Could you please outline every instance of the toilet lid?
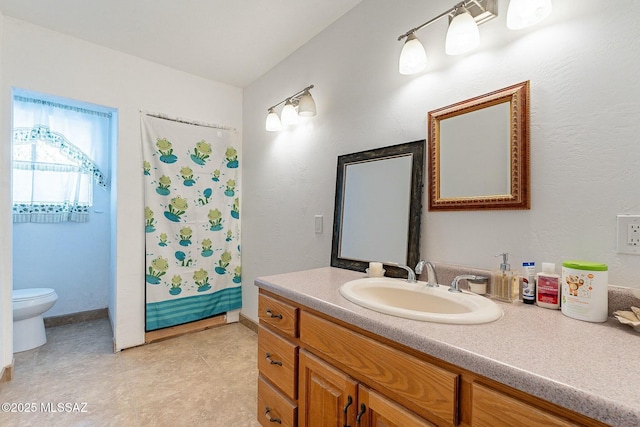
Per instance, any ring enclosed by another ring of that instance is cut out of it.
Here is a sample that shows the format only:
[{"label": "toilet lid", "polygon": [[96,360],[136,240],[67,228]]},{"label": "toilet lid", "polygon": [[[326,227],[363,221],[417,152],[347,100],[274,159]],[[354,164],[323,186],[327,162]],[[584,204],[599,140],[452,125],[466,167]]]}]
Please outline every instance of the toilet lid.
[{"label": "toilet lid", "polygon": [[28,289],[21,289],[13,290],[13,295],[12,297],[13,301],[23,301],[41,298],[49,296],[55,294],[55,290],[50,288],[32,288]]}]

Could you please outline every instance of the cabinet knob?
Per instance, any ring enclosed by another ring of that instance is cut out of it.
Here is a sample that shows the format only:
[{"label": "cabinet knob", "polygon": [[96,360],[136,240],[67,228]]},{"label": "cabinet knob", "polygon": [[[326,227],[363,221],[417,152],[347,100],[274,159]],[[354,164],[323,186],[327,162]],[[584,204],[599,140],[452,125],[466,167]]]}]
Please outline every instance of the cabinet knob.
[{"label": "cabinet knob", "polygon": [[278,361],[274,360],[271,359],[271,354],[267,352],[265,355],[265,358],[269,361],[271,365],[275,365],[282,366],[282,361]]},{"label": "cabinet knob", "polygon": [[282,314],[275,314],[271,311],[272,310],[268,308],[267,307],[266,312],[271,318],[276,318],[281,319],[283,318]]},{"label": "cabinet knob", "polygon": [[275,418],[271,417],[270,413],[270,409],[271,408],[267,407],[265,409],[265,415],[269,422],[273,423],[282,424],[282,422],[280,418]]}]

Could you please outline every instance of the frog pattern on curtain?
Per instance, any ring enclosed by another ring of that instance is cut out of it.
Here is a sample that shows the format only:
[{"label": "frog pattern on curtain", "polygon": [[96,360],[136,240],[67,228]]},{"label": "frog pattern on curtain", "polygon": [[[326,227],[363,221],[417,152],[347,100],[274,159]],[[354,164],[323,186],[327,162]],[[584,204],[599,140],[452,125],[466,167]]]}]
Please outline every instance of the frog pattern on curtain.
[{"label": "frog pattern on curtain", "polygon": [[146,331],[154,330],[205,318],[241,307],[240,206],[240,166],[235,131],[153,117],[142,113],[141,120],[144,165],[145,221],[145,233]]}]

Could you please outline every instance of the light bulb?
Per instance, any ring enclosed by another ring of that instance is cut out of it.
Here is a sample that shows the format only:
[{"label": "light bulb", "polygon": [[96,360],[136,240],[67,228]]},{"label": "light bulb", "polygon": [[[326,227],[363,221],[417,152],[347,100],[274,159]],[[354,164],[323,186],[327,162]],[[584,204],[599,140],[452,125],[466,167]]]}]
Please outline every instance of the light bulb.
[{"label": "light bulb", "polygon": [[474,19],[464,6],[459,6],[456,10],[453,18],[449,25],[446,37],[445,50],[447,55],[456,55],[463,54],[472,50],[478,46],[479,42],[479,32],[478,27]]},{"label": "light bulb", "polygon": [[285,104],[282,111],[281,116],[281,120],[283,125],[294,125],[298,123],[298,115],[290,99],[288,99]]},{"label": "light bulb", "polygon": [[301,97],[299,101],[298,108],[298,115],[305,117],[316,116],[316,106],[315,102],[313,98],[308,90],[306,90]]},{"label": "light bulb", "polygon": [[410,75],[415,74],[425,69],[427,65],[427,58],[425,50],[422,44],[416,36],[415,33],[410,33],[407,37],[402,49],[399,61],[399,73],[405,75]]},{"label": "light bulb", "polygon": [[552,4],[551,0],[511,0],[508,7],[507,16],[507,27],[512,30],[517,30],[532,26],[538,23],[550,15],[552,8]]},{"label": "light bulb", "polygon": [[267,131],[277,131],[281,130],[282,126],[280,119],[277,114],[272,107],[271,109],[270,107],[266,121],[265,127]]}]

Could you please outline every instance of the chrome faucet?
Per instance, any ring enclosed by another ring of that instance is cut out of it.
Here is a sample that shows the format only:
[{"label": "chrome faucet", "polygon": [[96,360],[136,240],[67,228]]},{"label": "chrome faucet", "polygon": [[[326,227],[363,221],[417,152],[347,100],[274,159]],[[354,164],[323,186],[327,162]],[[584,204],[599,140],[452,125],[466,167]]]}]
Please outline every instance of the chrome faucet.
[{"label": "chrome faucet", "polygon": [[417,283],[416,274],[422,274],[423,269],[426,264],[433,274],[433,276],[435,281],[432,285],[428,279],[427,286],[433,287],[437,286],[437,277],[433,265],[429,262],[425,260],[420,260],[415,268],[415,272],[408,266],[393,262],[384,262],[383,264],[394,266],[401,268],[407,271],[408,275],[406,282],[411,283]]},{"label": "chrome faucet", "polygon": [[408,276],[406,280],[409,283],[417,283],[416,277],[414,271],[409,267],[405,265],[397,264],[396,263],[397,267],[407,270]]},{"label": "chrome faucet", "polygon": [[[423,269],[426,264],[427,268],[427,276],[426,287],[438,287],[438,281],[436,272],[434,267],[432,263],[423,259],[421,259],[418,263],[415,268],[415,273],[419,275],[423,273]],[[433,281],[430,280],[433,276]]]},{"label": "chrome faucet", "polygon": [[461,279],[465,279],[478,280],[479,277],[483,277],[485,276],[467,275],[457,275],[453,280],[450,286],[449,291],[452,292],[462,292],[459,288],[459,282]]}]

